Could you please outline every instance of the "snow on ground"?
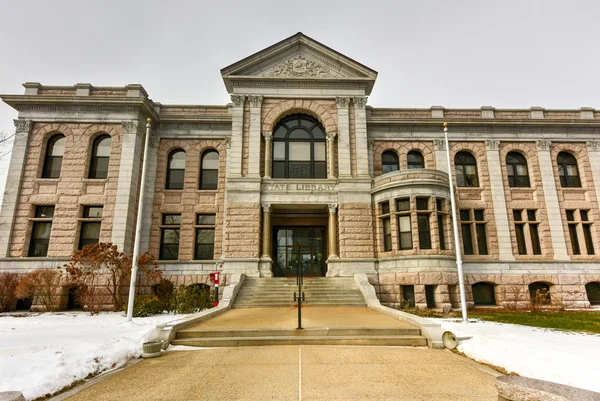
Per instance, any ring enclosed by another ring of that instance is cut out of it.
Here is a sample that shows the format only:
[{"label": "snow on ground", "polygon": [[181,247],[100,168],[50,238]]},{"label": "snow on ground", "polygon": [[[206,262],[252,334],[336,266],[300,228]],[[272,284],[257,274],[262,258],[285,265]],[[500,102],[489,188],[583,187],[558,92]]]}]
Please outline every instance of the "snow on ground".
[{"label": "snow on ground", "polygon": [[141,345],[155,325],[186,316],[163,315],[144,318],[135,318],[128,323],[123,313],[104,313],[94,316],[81,312],[27,314],[27,317],[18,317],[0,313],[0,391],[22,391],[27,400],[55,392],[91,374],[122,366],[128,359],[141,355]]},{"label": "snow on ground", "polygon": [[432,319],[442,324],[444,330],[451,331],[458,337],[472,336],[470,340],[462,341],[457,349],[474,360],[503,368],[509,372],[536,379],[550,381],[594,391],[600,392],[600,385],[598,363],[600,359],[600,335],[566,332],[520,325],[470,320],[467,324],[451,319]]}]

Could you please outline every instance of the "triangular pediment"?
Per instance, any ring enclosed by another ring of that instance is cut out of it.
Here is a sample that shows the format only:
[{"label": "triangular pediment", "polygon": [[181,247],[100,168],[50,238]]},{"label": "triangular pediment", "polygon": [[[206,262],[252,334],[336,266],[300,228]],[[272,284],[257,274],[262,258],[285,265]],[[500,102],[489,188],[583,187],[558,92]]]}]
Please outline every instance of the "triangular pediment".
[{"label": "triangular pediment", "polygon": [[258,80],[299,79],[316,80],[323,82],[328,80],[343,81],[360,81],[365,83],[370,90],[377,76],[377,72],[330,48],[308,37],[301,33],[295,35],[258,52],[235,63],[221,70],[222,75],[229,90],[232,81],[238,80]]}]

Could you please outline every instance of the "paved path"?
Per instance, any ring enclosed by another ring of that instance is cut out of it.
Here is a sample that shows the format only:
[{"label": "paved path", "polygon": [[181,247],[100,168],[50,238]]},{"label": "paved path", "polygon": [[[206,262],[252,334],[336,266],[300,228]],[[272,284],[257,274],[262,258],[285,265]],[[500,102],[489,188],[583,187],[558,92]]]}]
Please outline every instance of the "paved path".
[{"label": "paved path", "polygon": [[434,350],[426,348],[381,347],[288,346],[199,349],[191,351],[170,351],[158,358],[145,360],[111,376],[67,399],[70,400],[240,400],[370,400],[428,400],[498,400],[494,385],[495,377],[488,369],[446,350]]},{"label": "paved path", "polygon": [[[387,316],[366,307],[302,307],[302,324],[304,328],[333,328],[337,327],[350,328],[409,328],[414,327],[409,324]],[[286,328],[295,329],[297,325],[297,308],[249,308],[247,309],[233,309],[223,314],[192,327],[189,329],[225,329],[234,328],[238,329],[255,328]]]}]

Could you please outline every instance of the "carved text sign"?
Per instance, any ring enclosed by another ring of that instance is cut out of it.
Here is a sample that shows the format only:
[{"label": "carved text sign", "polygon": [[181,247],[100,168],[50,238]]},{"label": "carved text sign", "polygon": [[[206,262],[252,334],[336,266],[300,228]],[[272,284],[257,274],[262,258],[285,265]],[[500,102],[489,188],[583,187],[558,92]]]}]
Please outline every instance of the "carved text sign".
[{"label": "carved text sign", "polygon": [[298,183],[293,183],[287,184],[281,183],[283,184],[262,184],[262,191],[277,192],[331,192],[336,190],[337,184],[320,184]]}]

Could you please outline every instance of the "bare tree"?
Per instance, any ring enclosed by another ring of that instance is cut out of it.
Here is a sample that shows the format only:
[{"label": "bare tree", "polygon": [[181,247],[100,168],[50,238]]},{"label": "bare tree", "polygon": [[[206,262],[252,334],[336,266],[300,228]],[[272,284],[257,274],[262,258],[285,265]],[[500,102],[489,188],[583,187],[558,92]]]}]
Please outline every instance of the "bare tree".
[{"label": "bare tree", "polygon": [[0,131],[0,160],[1,160],[10,153],[12,146],[11,146],[14,139],[15,134],[14,132],[4,131]]}]

